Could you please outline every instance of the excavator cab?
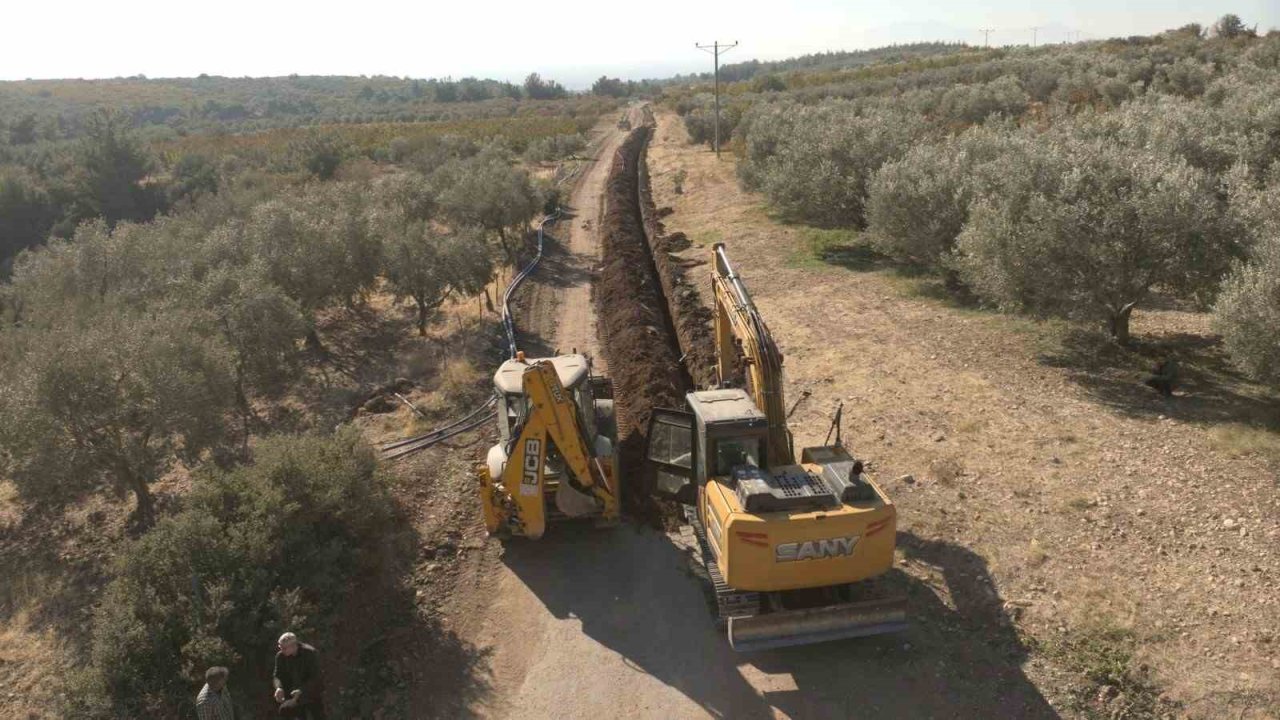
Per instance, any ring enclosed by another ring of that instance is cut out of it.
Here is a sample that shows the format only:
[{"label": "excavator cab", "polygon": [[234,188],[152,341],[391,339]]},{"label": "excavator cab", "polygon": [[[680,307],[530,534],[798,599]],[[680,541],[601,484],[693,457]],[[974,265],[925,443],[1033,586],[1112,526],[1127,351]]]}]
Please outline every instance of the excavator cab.
[{"label": "excavator cab", "polygon": [[694,505],[695,490],[705,485],[709,476],[730,476],[736,469],[767,467],[768,425],[763,416],[742,390],[727,389],[690,393],[687,397],[688,411],[656,409],[650,419],[648,457],[654,466],[658,492]]}]

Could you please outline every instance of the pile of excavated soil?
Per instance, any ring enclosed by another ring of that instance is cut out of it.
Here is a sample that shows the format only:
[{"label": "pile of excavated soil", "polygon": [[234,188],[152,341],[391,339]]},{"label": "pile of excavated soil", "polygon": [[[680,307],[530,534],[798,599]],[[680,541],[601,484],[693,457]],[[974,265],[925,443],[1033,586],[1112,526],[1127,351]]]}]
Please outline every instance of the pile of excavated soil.
[{"label": "pile of excavated soil", "polygon": [[[648,170],[646,141],[639,163],[639,206],[653,263],[667,303],[667,311],[672,320],[687,371],[698,388],[708,388],[716,383],[712,312],[702,302],[698,292],[688,277],[688,269],[703,266],[702,262],[682,260],[675,253],[688,248],[689,242],[683,233],[667,234],[660,219],[661,213],[655,208]],[[710,282],[708,277],[704,276],[702,282]],[[650,127],[641,129],[651,134]]]},{"label": "pile of excavated soil", "polygon": [[606,186],[601,230],[602,264],[595,295],[601,345],[613,382],[618,421],[619,451],[623,472],[632,485],[624,490],[624,504],[628,511],[645,521],[658,522],[664,513],[654,495],[653,475],[645,470],[644,453],[649,419],[654,408],[682,408],[685,392],[691,388],[691,379],[681,361],[681,352],[648,246],[639,205],[639,165],[652,129],[645,126],[632,131],[613,157]]}]

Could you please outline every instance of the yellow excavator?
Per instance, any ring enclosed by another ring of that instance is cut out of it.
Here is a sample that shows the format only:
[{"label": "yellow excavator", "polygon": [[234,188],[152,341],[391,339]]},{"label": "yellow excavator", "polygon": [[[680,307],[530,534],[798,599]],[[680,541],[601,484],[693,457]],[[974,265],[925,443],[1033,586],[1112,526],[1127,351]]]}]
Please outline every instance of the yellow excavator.
[{"label": "yellow excavator", "polygon": [[716,611],[734,650],[749,651],[900,631],[906,628],[905,599],[885,595],[873,580],[893,567],[897,509],[884,491],[867,476],[863,464],[840,444],[838,419],[836,444],[804,448],[797,464],[783,394],[782,355],[740,277],[734,271],[721,242],[713,247],[714,317],[718,388],[687,393],[685,410],[656,410],[650,422],[647,455],[657,474],[657,486],[666,494],[695,499],[685,511],[716,599]]},{"label": "yellow excavator", "polygon": [[600,524],[616,523],[620,510],[620,475],[615,450],[616,436],[611,383],[605,378],[591,374],[590,359],[578,353],[540,359],[526,359],[522,352],[500,366],[494,377],[500,442],[490,449],[485,464],[478,468],[482,512],[488,532],[503,537],[519,536],[537,539],[544,534],[548,522],[568,518],[593,518]]}]

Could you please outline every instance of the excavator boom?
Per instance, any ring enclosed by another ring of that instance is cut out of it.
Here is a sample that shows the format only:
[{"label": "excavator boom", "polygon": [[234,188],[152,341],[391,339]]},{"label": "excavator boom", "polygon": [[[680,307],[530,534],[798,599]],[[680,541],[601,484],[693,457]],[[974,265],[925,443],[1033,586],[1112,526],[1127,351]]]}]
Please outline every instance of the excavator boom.
[{"label": "excavator boom", "polygon": [[[791,434],[786,424],[785,400],[782,384],[782,355],[741,279],[733,270],[722,242],[713,246],[714,261],[713,286],[717,307],[714,315],[718,382],[722,385],[741,385],[738,379],[745,380],[746,389],[757,406],[765,415],[769,425],[769,456],[774,464],[791,464],[794,458]],[[743,366],[743,378],[736,377],[735,366],[739,361]]]}]

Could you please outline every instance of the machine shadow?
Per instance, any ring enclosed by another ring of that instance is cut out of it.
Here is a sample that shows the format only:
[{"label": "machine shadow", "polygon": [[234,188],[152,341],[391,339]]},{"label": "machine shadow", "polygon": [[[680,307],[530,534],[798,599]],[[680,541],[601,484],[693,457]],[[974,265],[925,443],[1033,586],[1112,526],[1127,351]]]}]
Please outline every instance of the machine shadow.
[{"label": "machine shadow", "polygon": [[899,533],[899,545],[911,562],[921,564],[943,579],[941,590],[905,573],[893,570],[888,581],[909,598],[910,629],[906,633],[747,654],[735,653],[711,618],[704,586],[692,573],[689,554],[660,531],[629,525],[606,531],[564,524],[553,528],[539,543],[512,543],[503,560],[558,619],[577,618],[585,635],[624,657],[631,665],[695,701],[709,716],[727,718],[773,718],[778,710],[790,718],[849,718],[871,713],[889,717],[997,717],[1048,718],[1059,717],[1021,670],[1027,653],[1005,611],[981,557],[960,546]]}]

